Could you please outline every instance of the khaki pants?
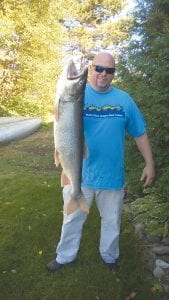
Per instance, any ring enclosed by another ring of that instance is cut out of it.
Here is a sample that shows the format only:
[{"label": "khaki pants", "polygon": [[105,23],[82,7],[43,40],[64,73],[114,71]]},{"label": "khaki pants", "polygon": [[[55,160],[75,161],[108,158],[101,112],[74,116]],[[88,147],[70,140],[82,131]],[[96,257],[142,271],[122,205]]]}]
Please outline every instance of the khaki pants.
[{"label": "khaki pants", "polygon": [[[124,193],[124,189],[118,190],[94,190],[90,189],[82,188],[83,193],[86,200],[89,206],[90,207],[94,198],[95,198],[97,207],[99,211],[101,219],[101,230],[99,251],[102,258],[106,263],[113,263],[118,259],[119,255],[119,239],[121,220],[121,214],[123,206]],[[57,262],[63,264],[68,263],[74,261],[77,255],[79,249],[81,236],[82,231],[84,223],[88,215],[78,209],[69,215],[64,214],[64,216],[60,240],[57,247],[56,251],[57,255]],[[68,199],[70,199],[71,185],[66,185],[63,189],[64,212],[67,206]]]}]

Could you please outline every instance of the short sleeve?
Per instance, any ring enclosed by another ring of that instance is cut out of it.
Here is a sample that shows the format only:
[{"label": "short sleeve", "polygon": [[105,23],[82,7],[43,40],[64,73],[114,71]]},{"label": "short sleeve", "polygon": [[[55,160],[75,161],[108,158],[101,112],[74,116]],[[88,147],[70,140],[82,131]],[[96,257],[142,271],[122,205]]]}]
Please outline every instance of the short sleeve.
[{"label": "short sleeve", "polygon": [[126,130],[128,134],[135,138],[136,138],[142,135],[146,132],[146,123],[144,118],[140,110],[136,104],[133,100],[134,99],[130,98],[129,110],[128,112],[127,121]]}]

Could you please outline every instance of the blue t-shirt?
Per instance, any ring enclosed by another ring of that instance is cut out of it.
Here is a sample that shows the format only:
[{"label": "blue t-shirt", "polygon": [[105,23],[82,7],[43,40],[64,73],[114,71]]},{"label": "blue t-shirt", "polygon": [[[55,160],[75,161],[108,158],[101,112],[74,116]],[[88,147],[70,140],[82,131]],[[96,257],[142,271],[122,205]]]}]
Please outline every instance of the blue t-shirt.
[{"label": "blue t-shirt", "polygon": [[87,156],[83,159],[82,182],[82,186],[88,188],[95,189],[108,190],[113,189],[117,190],[122,188],[125,184],[124,163],[124,156],[125,138],[126,132],[135,138],[144,134],[146,130],[146,125],[143,117],[135,102],[133,100],[127,93],[113,86],[111,89],[103,93],[96,90],[89,84],[86,85],[84,100],[84,110],[83,114],[84,124],[84,130],[85,142],[87,146]]}]

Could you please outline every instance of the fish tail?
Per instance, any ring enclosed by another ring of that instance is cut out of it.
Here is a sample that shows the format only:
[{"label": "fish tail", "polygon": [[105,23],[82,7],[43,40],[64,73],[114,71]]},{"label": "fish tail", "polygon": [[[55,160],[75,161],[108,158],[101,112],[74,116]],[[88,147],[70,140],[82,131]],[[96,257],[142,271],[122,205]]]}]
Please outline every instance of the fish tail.
[{"label": "fish tail", "polygon": [[84,212],[88,214],[89,212],[89,207],[86,201],[83,196],[79,199],[79,208]]},{"label": "fish tail", "polygon": [[89,207],[83,195],[81,195],[81,197],[77,199],[74,199],[72,196],[67,206],[67,215],[71,214],[72,213],[78,209],[79,209],[85,213],[87,213],[88,215],[89,211]]}]

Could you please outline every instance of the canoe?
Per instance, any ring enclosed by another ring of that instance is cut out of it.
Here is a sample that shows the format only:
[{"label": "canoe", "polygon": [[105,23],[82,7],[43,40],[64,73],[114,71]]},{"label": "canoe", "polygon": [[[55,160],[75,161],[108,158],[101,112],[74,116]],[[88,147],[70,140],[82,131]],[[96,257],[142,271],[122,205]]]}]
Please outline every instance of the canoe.
[{"label": "canoe", "polygon": [[41,118],[21,117],[1,117],[0,120],[0,145],[8,143],[12,141],[13,141],[24,138],[33,133],[39,128],[42,122]]}]

